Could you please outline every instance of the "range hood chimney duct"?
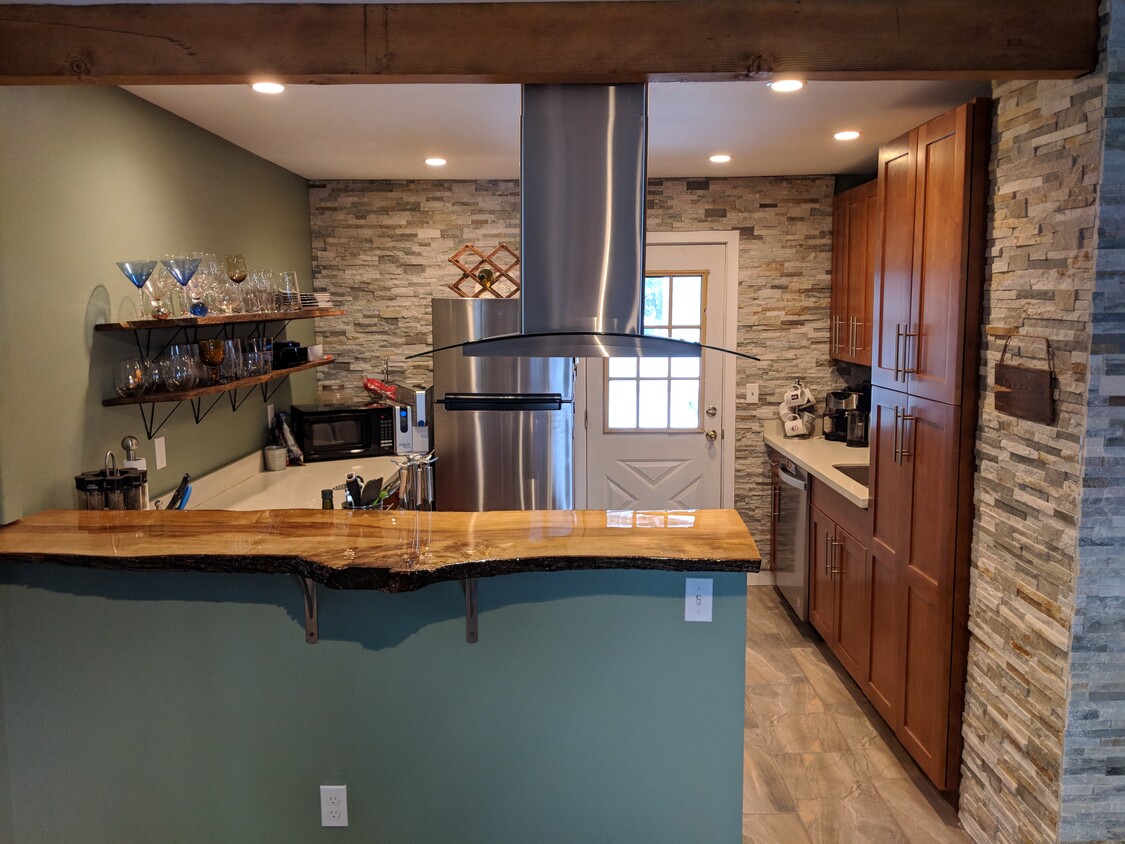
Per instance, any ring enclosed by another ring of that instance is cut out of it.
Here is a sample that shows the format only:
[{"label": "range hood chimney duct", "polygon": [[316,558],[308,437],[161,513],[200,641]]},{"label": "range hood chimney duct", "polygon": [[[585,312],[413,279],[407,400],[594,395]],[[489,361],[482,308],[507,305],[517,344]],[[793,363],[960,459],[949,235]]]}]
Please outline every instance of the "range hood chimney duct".
[{"label": "range hood chimney duct", "polygon": [[467,356],[593,357],[631,356],[698,357],[702,349],[715,347],[643,334],[643,308],[647,135],[647,84],[611,85],[523,85],[522,93],[521,142],[521,333],[472,341],[459,345]]}]

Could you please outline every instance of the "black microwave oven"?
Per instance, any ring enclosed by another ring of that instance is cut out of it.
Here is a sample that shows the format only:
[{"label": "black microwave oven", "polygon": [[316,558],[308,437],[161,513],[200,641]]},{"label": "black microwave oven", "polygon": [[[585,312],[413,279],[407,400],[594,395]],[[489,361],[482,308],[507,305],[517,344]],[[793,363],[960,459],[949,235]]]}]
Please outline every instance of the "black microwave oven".
[{"label": "black microwave oven", "polygon": [[388,406],[352,406],[348,407],[309,405],[294,405],[290,408],[294,435],[307,461],[320,461],[395,454],[395,409]]}]

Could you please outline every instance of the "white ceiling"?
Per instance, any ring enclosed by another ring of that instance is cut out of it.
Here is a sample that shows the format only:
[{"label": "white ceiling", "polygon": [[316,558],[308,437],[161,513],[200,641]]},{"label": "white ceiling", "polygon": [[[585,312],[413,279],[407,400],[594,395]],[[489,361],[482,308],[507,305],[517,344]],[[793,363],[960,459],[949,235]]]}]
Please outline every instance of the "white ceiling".
[{"label": "white ceiling", "polygon": [[[130,86],[129,91],[307,179],[463,179],[518,178],[520,91],[517,85],[477,85],[379,84],[375,85],[293,85],[280,95],[261,95],[242,85]],[[779,95],[760,82],[651,83],[648,170],[654,177],[831,174],[874,172],[878,145],[972,97],[988,94],[988,82],[897,81],[893,82],[812,82],[801,92]],[[862,131],[859,141],[836,142],[831,134],[847,128]],[[733,156],[727,165],[714,165],[706,159],[717,151]],[[428,167],[422,160],[433,155],[449,160],[444,168]]]}]

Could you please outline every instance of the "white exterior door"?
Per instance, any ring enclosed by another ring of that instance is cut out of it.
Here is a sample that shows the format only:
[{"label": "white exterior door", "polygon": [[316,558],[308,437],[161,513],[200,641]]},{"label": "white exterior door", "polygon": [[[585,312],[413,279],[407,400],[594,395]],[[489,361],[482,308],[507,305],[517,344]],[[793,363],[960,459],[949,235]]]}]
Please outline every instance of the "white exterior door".
[{"label": "white exterior door", "polygon": [[[585,370],[585,505],[591,509],[685,509],[733,507],[733,359],[718,352],[704,351],[702,358],[587,358]],[[649,234],[646,242],[645,333],[726,346],[734,337],[734,304],[736,300],[737,232]]]}]

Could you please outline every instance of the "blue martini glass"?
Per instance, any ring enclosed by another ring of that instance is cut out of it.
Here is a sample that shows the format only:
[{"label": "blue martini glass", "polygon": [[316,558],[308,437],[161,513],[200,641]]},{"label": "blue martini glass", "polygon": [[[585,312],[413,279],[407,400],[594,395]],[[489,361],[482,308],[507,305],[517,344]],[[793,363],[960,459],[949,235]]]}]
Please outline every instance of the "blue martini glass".
[{"label": "blue martini glass", "polygon": [[[199,268],[202,258],[198,255],[166,255],[160,261],[167,269],[174,279],[184,289]],[[182,315],[188,315],[188,311],[185,306],[182,310]],[[185,303],[189,298],[185,292],[183,299]]]},{"label": "blue martini glass", "polygon": [[142,318],[145,314],[145,295],[143,289],[145,285],[158,263],[154,260],[117,261],[116,264],[130,282],[138,289],[139,299],[139,310],[138,315]]}]

